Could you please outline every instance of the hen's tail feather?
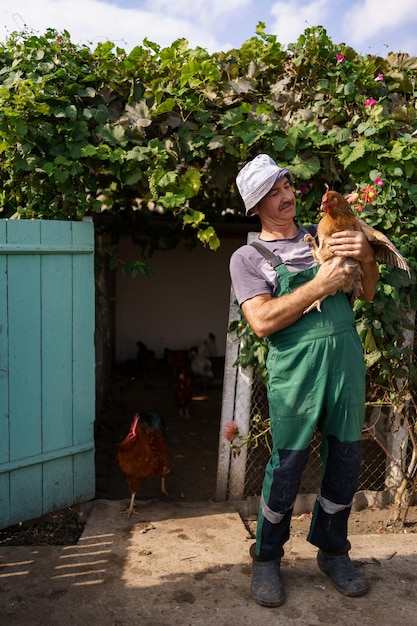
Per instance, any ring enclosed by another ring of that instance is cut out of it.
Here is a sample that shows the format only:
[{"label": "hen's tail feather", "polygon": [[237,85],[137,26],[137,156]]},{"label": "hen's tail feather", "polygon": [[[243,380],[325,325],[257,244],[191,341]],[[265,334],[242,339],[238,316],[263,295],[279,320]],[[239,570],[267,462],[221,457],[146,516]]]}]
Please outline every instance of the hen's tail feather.
[{"label": "hen's tail feather", "polygon": [[143,432],[146,433],[152,431],[156,431],[164,433],[166,428],[164,421],[160,414],[156,410],[151,412],[145,413],[140,415],[139,424]]},{"label": "hen's tail feather", "polygon": [[371,245],[375,253],[376,259],[384,263],[387,263],[395,267],[397,267],[407,272],[408,277],[412,277],[409,266],[406,260],[391,241],[383,234],[379,230],[376,237],[375,229],[359,218],[357,221],[362,231]]}]

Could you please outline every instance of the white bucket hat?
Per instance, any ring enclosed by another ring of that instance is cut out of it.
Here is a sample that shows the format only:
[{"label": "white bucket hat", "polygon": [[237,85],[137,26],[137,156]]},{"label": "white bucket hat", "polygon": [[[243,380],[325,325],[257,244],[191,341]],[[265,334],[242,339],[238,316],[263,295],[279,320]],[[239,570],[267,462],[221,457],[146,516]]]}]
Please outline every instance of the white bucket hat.
[{"label": "white bucket hat", "polygon": [[239,172],[236,179],[236,183],[246,209],[246,215],[250,214],[252,209],[272,188],[283,176],[287,176],[291,184],[293,180],[291,172],[286,168],[280,168],[270,156],[266,154],[259,154],[252,160],[247,163]]}]

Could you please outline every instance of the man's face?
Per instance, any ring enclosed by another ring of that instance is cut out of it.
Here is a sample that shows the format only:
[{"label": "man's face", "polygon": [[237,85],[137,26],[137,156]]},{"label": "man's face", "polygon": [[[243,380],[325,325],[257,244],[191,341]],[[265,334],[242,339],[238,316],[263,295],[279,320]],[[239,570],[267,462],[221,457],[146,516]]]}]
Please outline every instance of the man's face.
[{"label": "man's face", "polygon": [[271,218],[287,219],[292,220],[294,219],[296,212],[296,201],[291,184],[286,175],[274,185],[274,186],[259,203],[257,209],[260,216],[267,216]]}]

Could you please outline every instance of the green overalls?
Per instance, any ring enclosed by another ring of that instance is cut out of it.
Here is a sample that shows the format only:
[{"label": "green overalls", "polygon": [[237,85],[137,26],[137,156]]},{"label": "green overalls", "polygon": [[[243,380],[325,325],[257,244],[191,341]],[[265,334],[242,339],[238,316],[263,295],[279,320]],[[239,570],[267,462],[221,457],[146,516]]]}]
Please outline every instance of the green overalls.
[{"label": "green overalls", "polygon": [[[347,524],[353,497],[357,489],[361,457],[361,433],[365,415],[365,366],[362,347],[355,326],[353,313],[345,293],[337,292],[335,296],[328,297],[321,303],[322,312],[314,310],[300,318],[296,323],[268,337],[269,348],[267,368],[269,374],[268,395],[273,450],[265,472],[257,527],[256,556],[262,559],[275,559],[284,555],[283,545],[289,538],[291,515],[303,472],[308,460],[311,440],[316,426],[322,434],[321,456],[323,463],[322,482],[316,502],[308,539],[314,545],[328,552],[342,552],[347,549]],[[289,272],[284,264],[274,267],[279,275],[278,296],[291,292],[298,286],[313,278],[319,266],[298,272]]]}]

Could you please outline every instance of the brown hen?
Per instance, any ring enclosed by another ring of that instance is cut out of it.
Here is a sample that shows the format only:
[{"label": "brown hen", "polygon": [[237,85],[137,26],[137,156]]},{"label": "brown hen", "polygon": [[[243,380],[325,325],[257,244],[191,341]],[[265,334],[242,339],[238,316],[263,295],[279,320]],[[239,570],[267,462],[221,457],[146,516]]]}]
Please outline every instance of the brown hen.
[{"label": "brown hen", "polygon": [[123,441],[119,444],[116,459],[122,472],[126,475],[131,496],[130,505],[126,511],[130,517],[136,511],[134,506],[136,493],[143,479],[148,478],[161,478],[161,493],[168,496],[165,486],[165,476],[170,472],[164,422],[158,412],[151,412],[140,416],[136,414],[131,425],[130,431]]},{"label": "brown hen", "polygon": [[179,409],[179,416],[183,418],[189,419],[190,417],[189,407],[192,400],[192,385],[191,380],[182,370],[178,377],[176,386],[174,390],[174,394],[175,400]]},{"label": "brown hen", "polygon": [[[323,195],[320,209],[325,213],[319,221],[317,229],[318,246],[312,235],[306,235],[303,239],[312,245],[312,254],[317,263],[322,264],[332,258],[333,254],[328,244],[329,239],[336,231],[361,229],[374,251],[376,260],[383,263],[387,263],[402,269],[410,275],[410,270],[407,262],[394,245],[384,234],[355,216],[351,206],[344,196],[333,190],[329,190]],[[345,261],[345,266],[350,271],[343,292],[352,294],[353,299],[359,298],[362,293],[362,279],[363,273],[359,261],[348,257]],[[307,313],[316,308],[319,312],[322,299],[315,300],[303,313]]]}]

